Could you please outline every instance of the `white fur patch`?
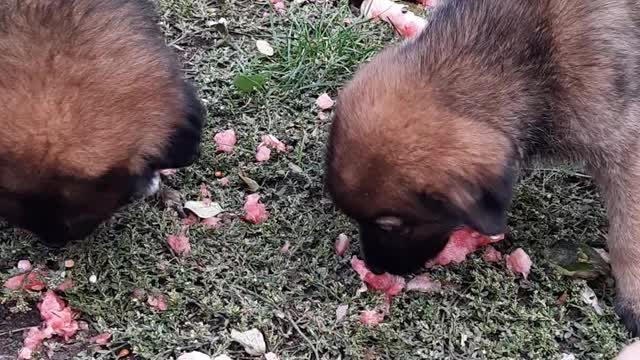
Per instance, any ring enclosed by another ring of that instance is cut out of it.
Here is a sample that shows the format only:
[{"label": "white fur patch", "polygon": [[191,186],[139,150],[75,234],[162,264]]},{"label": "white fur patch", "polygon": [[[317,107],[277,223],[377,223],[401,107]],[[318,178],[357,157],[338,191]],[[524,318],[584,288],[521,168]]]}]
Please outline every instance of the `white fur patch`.
[{"label": "white fur patch", "polygon": [[153,195],[157,193],[159,191],[160,187],[161,180],[159,172],[156,172],[145,190],[143,194],[144,197],[148,197]]}]

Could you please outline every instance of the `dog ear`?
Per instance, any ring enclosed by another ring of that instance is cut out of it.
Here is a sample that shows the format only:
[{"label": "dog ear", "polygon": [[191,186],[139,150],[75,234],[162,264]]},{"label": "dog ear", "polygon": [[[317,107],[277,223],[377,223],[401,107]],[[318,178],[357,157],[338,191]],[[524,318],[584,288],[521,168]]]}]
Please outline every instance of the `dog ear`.
[{"label": "dog ear", "polygon": [[516,175],[512,168],[508,168],[503,175],[485,185],[472,187],[471,196],[474,199],[469,206],[462,210],[464,222],[469,226],[484,235],[489,236],[503,234],[506,230],[508,218],[508,211],[511,204],[514,188]]},{"label": "dog ear", "polygon": [[206,120],[206,112],[200,100],[197,95],[195,88],[190,84],[185,82],[185,119],[183,123],[174,133],[168,146],[164,156],[156,161],[154,165],[157,169],[180,168],[189,166],[195,162],[200,156],[202,131]]}]

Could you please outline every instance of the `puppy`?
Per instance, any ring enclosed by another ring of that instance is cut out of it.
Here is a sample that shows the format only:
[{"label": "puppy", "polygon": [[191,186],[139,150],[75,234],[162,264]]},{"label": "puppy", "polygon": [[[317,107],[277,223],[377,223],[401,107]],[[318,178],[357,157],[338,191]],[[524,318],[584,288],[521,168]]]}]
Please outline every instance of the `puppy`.
[{"label": "puppy", "polygon": [[199,158],[201,133],[205,119],[205,111],[193,87],[181,77],[179,63],[167,47],[155,20],[153,4],[142,0],[5,0],[0,3],[0,216],[13,224],[33,232],[47,245],[57,247],[90,234],[116,211],[137,197],[152,192],[158,187],[158,169],[186,167]]},{"label": "puppy", "polygon": [[506,232],[507,215],[519,169],[527,162],[539,158],[585,163],[602,190],[610,222],[608,243],[613,271],[617,282],[617,310],[634,335],[640,330],[640,97],[640,0],[548,0],[526,1],[490,0],[447,0],[435,10],[428,26],[416,39],[385,50],[360,69],[340,93],[328,143],[326,166],[327,187],[338,208],[359,223],[363,256],[373,271],[400,274],[415,271],[443,249],[451,232],[466,225],[488,236]]}]

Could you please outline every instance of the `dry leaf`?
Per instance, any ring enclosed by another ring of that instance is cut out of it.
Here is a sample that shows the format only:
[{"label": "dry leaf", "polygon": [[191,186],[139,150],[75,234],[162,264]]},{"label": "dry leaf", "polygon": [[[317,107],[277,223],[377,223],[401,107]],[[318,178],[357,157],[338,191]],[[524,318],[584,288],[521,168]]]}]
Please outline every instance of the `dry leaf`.
[{"label": "dry leaf", "polygon": [[602,315],[604,314],[603,310],[600,306],[596,295],[594,291],[590,287],[585,285],[581,293],[581,298],[584,303],[593,307],[597,315]]},{"label": "dry leaf", "polygon": [[240,332],[232,329],[231,334],[231,338],[235,341],[241,344],[249,355],[259,356],[265,354],[266,350],[266,346],[263,335],[259,330],[254,328],[244,332]]},{"label": "dry leaf", "polygon": [[272,46],[266,41],[262,40],[257,40],[256,42],[256,46],[259,52],[267,56],[271,56],[274,55],[274,50]]},{"label": "dry leaf", "polygon": [[250,192],[255,192],[259,190],[260,188],[259,184],[254,180],[249,177],[242,175],[244,174],[239,174],[240,179],[244,182]]},{"label": "dry leaf", "polygon": [[213,217],[223,212],[223,210],[219,203],[215,202],[195,201],[187,201],[183,207],[188,210],[189,210],[200,218],[205,219]]}]

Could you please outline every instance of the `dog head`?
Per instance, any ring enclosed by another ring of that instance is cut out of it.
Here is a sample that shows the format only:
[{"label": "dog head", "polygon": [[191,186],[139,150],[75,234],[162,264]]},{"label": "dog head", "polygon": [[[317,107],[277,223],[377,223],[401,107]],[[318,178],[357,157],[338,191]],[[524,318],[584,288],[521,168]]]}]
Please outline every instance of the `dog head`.
[{"label": "dog head", "polygon": [[[9,2],[13,7],[2,20],[0,31],[0,74],[0,106],[2,133],[0,140],[0,217],[35,234],[47,245],[59,247],[88,235],[120,208],[157,186],[159,169],[187,167],[199,157],[201,134],[205,119],[205,111],[193,87],[181,77],[178,63],[167,47],[153,20],[153,9],[144,2],[113,1],[103,2],[79,0],[42,6],[39,2]],[[40,25],[42,31],[24,30]]]},{"label": "dog head", "polygon": [[491,103],[475,117],[473,111],[466,111],[472,99],[464,94],[475,81],[452,83],[453,76],[439,77],[435,70],[424,66],[425,62],[406,48],[416,44],[409,44],[385,50],[360,69],[339,95],[329,138],[326,165],[327,187],[337,207],[359,224],[362,251],[366,263],[374,272],[409,273],[418,269],[442,250],[454,230],[467,226],[485,235],[496,235],[504,232],[515,178],[512,143],[506,131],[511,125],[500,126],[499,112],[490,113]]}]

